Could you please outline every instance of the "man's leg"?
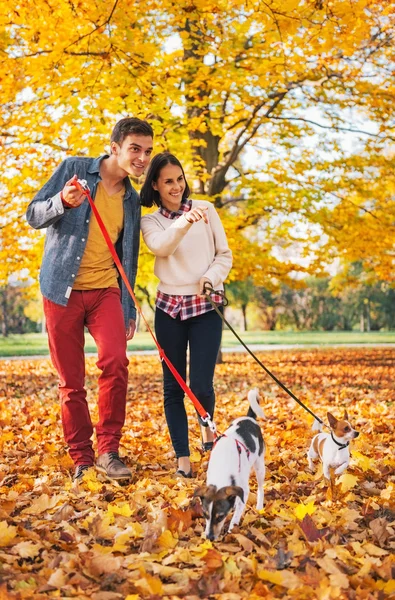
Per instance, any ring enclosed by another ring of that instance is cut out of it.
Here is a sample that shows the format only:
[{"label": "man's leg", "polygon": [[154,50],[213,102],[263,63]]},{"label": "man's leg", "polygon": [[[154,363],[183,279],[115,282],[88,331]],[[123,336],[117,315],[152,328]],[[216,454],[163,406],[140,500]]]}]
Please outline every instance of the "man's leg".
[{"label": "man's leg", "polygon": [[44,308],[51,358],[59,376],[59,392],[61,403],[61,413],[64,438],[69,447],[70,455],[76,465],[94,465],[94,455],[91,438],[93,433],[92,424],[86,399],[86,392],[84,388],[85,367],[84,348],[84,317],[85,311],[82,300],[81,292],[72,291],[67,307],[60,306],[44,298]]},{"label": "man's leg", "polygon": [[[163,372],[164,406],[166,419],[175,453],[177,458],[184,457],[189,457],[188,426],[187,416],[184,404],[184,392],[163,360],[162,362]],[[155,330],[158,341],[166,355],[183,379],[185,380],[186,376],[187,332],[187,327],[185,322],[181,321],[179,317],[174,319],[163,311],[157,308],[155,314]]]},{"label": "man's leg", "polygon": [[83,292],[87,307],[86,324],[97,345],[98,351],[98,359],[97,366],[102,372],[99,378],[99,396],[98,400],[99,420],[96,426],[96,431],[99,455],[118,451],[121,434],[125,421],[126,398],[127,390],[128,372],[127,367],[129,362],[126,355],[126,332],[120,298],[120,289],[111,287],[106,289]]}]

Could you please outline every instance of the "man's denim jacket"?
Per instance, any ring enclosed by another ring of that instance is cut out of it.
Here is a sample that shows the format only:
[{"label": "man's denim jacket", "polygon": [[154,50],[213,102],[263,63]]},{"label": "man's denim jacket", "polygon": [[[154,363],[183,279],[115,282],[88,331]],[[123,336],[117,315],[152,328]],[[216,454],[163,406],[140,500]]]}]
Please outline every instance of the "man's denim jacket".
[{"label": "man's denim jacket", "polygon": [[[86,180],[90,189],[92,198],[95,198],[97,186],[100,181],[100,163],[108,155],[104,155],[98,158],[70,157],[62,162],[49,180],[37,194],[29,205],[26,214],[28,223],[35,229],[47,228],[44,252],[40,273],[40,286],[43,296],[57,304],[66,306],[74,283],[85,248],[88,236],[90,219],[94,218],[87,198],[79,207],[68,209],[64,207],[60,194],[67,181],[77,174],[78,178]],[[129,178],[125,178],[124,213],[124,227],[116,246],[116,250],[131,285],[134,289],[137,268],[140,236],[140,223],[141,209],[138,195],[131,185]],[[136,308],[122,280],[120,284],[125,323],[126,327],[130,319],[136,319]]]}]

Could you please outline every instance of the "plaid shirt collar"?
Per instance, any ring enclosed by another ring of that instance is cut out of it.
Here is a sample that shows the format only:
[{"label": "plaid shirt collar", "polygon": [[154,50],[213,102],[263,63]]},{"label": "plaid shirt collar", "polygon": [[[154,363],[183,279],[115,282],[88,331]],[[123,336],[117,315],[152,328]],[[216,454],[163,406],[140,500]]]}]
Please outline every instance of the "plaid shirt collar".
[{"label": "plaid shirt collar", "polygon": [[171,211],[166,208],[162,205],[159,210],[160,214],[161,214],[167,218],[172,219],[176,219],[183,215],[185,213],[190,211],[192,206],[192,200],[186,198],[182,200],[180,207],[177,211]]}]

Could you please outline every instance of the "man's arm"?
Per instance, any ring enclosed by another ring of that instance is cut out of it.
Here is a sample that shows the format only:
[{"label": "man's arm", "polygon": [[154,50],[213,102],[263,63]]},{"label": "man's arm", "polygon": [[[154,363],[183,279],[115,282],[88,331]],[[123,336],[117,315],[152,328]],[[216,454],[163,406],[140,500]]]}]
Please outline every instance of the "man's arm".
[{"label": "man's arm", "polygon": [[63,215],[67,207],[78,206],[76,203],[76,194],[72,189],[76,190],[72,184],[72,179],[75,174],[75,167],[73,158],[68,158],[61,163],[48,181],[32,200],[27,209],[26,216],[29,225],[36,229],[46,228],[60,219]]}]

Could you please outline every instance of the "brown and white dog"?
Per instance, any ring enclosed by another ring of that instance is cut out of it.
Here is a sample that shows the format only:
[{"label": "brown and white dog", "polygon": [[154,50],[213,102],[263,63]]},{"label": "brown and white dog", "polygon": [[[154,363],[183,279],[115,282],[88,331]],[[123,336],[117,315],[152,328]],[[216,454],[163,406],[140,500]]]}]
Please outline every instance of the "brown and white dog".
[{"label": "brown and white dog", "polygon": [[214,540],[219,537],[227,516],[234,508],[234,512],[228,529],[229,533],[234,526],[239,524],[242,515],[249,495],[249,480],[251,468],[255,470],[258,485],[256,509],[263,509],[264,496],[263,485],[265,473],[264,451],[265,447],[261,430],[256,420],[257,415],[264,417],[264,413],[258,402],[258,390],[249,390],[248,397],[250,407],[246,416],[236,419],[221,437],[216,442],[211,453],[207,474],[206,486],[200,487],[194,492],[194,497],[200,497],[206,524],[205,535],[210,540]]},{"label": "brown and white dog", "polygon": [[[343,473],[349,465],[350,459],[349,442],[359,436],[359,432],[354,430],[349,421],[347,411],[344,411],[344,415],[343,419],[337,420],[329,411],[327,414],[328,421],[331,429],[331,433],[319,433],[313,438],[307,454],[310,469],[314,472],[315,468],[314,460],[321,459],[323,466],[323,473],[325,478],[330,479],[330,468],[335,468],[335,474],[339,475]],[[322,425],[316,421],[312,427],[321,431]]]}]

